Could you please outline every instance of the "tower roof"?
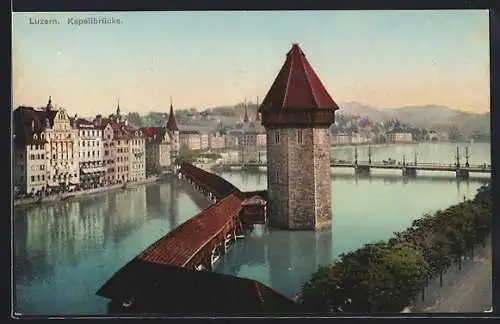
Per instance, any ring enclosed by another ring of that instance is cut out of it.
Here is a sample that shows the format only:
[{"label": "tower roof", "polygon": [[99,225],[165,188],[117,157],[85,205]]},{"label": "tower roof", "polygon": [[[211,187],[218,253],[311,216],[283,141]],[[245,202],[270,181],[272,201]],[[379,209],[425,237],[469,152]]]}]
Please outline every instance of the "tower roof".
[{"label": "tower roof", "polygon": [[286,60],[259,108],[259,111],[271,109],[293,109],[298,108],[302,109],[307,108],[329,108],[335,111],[339,109],[337,105],[328,93],[318,76],[312,68],[298,44],[293,44],[291,50],[287,53]]},{"label": "tower roof", "polygon": [[248,113],[247,108],[246,99],[245,97],[244,110],[244,123],[248,123],[249,121]]},{"label": "tower roof", "polygon": [[171,99],[170,111],[168,121],[166,126],[168,130],[173,131],[177,131],[179,130],[175,119],[173,108],[172,100]]}]

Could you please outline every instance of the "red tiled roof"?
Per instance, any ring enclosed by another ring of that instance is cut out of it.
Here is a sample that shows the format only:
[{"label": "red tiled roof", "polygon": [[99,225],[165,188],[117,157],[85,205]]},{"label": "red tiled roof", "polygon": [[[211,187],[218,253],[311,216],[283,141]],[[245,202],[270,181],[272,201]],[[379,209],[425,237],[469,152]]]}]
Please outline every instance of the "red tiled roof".
[{"label": "red tiled roof", "polygon": [[234,195],[230,195],[215,204],[209,207],[196,216],[185,222],[165,236],[139,255],[138,259],[168,266],[184,267],[201,248],[211,241],[211,239],[221,231],[225,224],[231,221],[234,216],[240,211],[241,199]]},{"label": "red tiled roof", "polygon": [[294,44],[291,49],[287,54],[286,60],[261,105],[259,111],[270,109],[276,109],[283,108],[287,109],[300,108],[329,108],[335,110],[339,109],[337,105],[328,93],[318,76],[310,65],[298,44]]},{"label": "red tiled roof", "polygon": [[77,118],[79,119],[74,120],[74,124],[77,128],[82,129],[98,129],[98,127],[92,122],[86,119],[81,118]]},{"label": "red tiled roof", "polygon": [[[264,285],[253,280],[207,271],[197,271],[186,268],[167,267],[145,261],[134,259],[120,270],[97,291],[97,295],[111,299],[114,307],[110,309],[110,313],[121,312],[133,314],[184,314],[188,315],[197,314],[254,314],[299,313],[302,309],[299,304]],[[132,305],[125,309],[119,306],[126,301],[133,301]]]},{"label": "red tiled roof", "polygon": [[144,137],[148,138],[148,143],[153,144],[160,144],[162,141],[167,131],[168,130],[164,127],[149,127],[145,128],[141,128],[141,131]]},{"label": "red tiled roof", "polygon": [[14,110],[13,115],[14,143],[17,147],[22,148],[27,145],[38,144],[42,144],[46,143],[46,140],[40,136],[45,130],[48,122],[49,126],[52,127],[54,118],[57,112],[55,111],[50,111],[39,109],[35,109],[32,107],[21,106]]},{"label": "red tiled roof", "polygon": [[170,107],[170,111],[168,120],[166,128],[171,131],[179,130],[176,122],[173,109],[173,105],[171,103]]}]

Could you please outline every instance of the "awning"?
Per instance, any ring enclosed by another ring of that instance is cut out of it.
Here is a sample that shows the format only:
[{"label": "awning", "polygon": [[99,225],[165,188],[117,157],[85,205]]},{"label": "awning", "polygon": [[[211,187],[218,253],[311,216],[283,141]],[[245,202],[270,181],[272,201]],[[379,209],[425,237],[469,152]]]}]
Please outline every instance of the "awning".
[{"label": "awning", "polygon": [[91,173],[106,172],[107,168],[108,167],[96,167],[92,168],[83,168],[82,171],[84,173]]}]

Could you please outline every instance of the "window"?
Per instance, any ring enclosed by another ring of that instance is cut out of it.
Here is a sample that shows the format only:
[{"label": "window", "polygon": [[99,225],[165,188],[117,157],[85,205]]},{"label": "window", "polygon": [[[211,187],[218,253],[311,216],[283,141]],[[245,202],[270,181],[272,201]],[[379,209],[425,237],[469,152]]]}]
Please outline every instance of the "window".
[{"label": "window", "polygon": [[40,175],[37,175],[37,181],[40,181]]},{"label": "window", "polygon": [[82,147],[85,147],[85,141],[82,141]]},{"label": "window", "polygon": [[30,154],[30,160],[34,160],[35,159],[35,155],[34,154]]},{"label": "window", "polygon": [[298,144],[303,144],[303,134],[302,129],[298,129],[297,132],[297,140]]},{"label": "window", "polygon": [[40,159],[40,154],[36,154],[36,158],[37,160]]},{"label": "window", "polygon": [[35,180],[35,176],[31,176],[31,182],[34,182]]},{"label": "window", "polygon": [[50,175],[49,176],[48,174],[47,179],[50,180]]},{"label": "window", "polygon": [[279,131],[275,131],[275,143],[278,144],[280,143],[280,135]]},{"label": "window", "polygon": [[41,154],[41,159],[45,159],[45,158],[44,154]]},{"label": "window", "polygon": [[56,160],[56,154],[53,154],[53,160]]},{"label": "window", "polygon": [[276,170],[276,176],[275,183],[279,183],[279,170]]},{"label": "window", "polygon": [[42,181],[45,181],[45,177],[46,176],[42,175]]},{"label": "window", "polygon": [[90,152],[91,151],[87,152],[87,157],[90,157]]}]

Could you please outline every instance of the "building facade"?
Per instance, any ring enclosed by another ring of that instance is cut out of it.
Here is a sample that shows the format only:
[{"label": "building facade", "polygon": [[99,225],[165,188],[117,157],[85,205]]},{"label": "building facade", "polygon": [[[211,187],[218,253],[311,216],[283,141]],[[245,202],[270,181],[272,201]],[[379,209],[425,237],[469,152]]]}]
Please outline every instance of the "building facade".
[{"label": "building facade", "polygon": [[72,184],[76,185],[80,183],[79,146],[79,141],[78,130],[72,122],[65,109],[61,107],[57,109],[53,108],[50,101],[46,108],[45,121],[45,135],[48,142],[46,146],[46,155],[49,155],[49,159],[46,160],[47,176],[48,185],[53,187],[64,185],[66,186]]},{"label": "building facade", "polygon": [[201,133],[197,130],[181,130],[180,133],[180,143],[181,145],[185,145],[189,150],[200,150],[201,148]]},{"label": "building facade", "polygon": [[47,186],[46,171],[47,159],[50,158],[46,156],[47,142],[41,116],[45,115],[40,111],[36,111],[30,107],[19,107],[14,111],[13,116],[14,128],[13,137],[12,173],[15,192],[34,195],[45,191]]},{"label": "building facade", "polygon": [[386,132],[386,139],[387,143],[409,143],[413,141],[413,137],[411,133],[402,131],[388,131],[390,132]]},{"label": "building facade", "polygon": [[166,127],[153,127],[142,129],[146,143],[146,175],[155,174],[160,174],[170,170],[172,165],[171,154],[171,143],[170,136],[168,135]]},{"label": "building facade", "polygon": [[138,181],[142,181],[146,179],[146,152],[145,139],[143,133],[138,129],[127,125],[128,127],[127,131],[129,135],[128,143],[129,145],[129,172],[128,179],[133,182]]},{"label": "building facade", "polygon": [[271,225],[293,229],[316,230],[331,226],[331,186],[329,126],[335,121],[335,112],[339,108],[328,93],[298,45],[294,44],[288,53],[284,64],[259,108],[267,135],[267,166],[269,221]]},{"label": "building facade", "polygon": [[212,133],[208,134],[208,138],[209,146],[210,149],[224,149],[226,146],[226,135],[222,134],[219,132],[214,132],[216,133]]},{"label": "building facade", "polygon": [[124,129],[122,124],[115,122],[110,122],[113,129],[113,144],[112,144],[115,149],[115,181],[119,183],[125,183],[129,181],[129,161],[130,151],[128,140],[129,142],[129,136],[128,132]]},{"label": "building facade", "polygon": [[102,135],[103,151],[103,162],[106,169],[105,178],[104,180],[106,184],[114,184],[117,178],[115,174],[116,168],[116,150],[114,138],[114,131],[111,122],[108,120],[101,120],[98,124],[102,130]]},{"label": "building facade", "polygon": [[79,133],[79,157],[80,179],[80,183],[86,186],[99,185],[103,183],[106,176],[107,166],[104,165],[104,159],[103,130],[96,123],[83,119],[77,119],[74,121]]}]

